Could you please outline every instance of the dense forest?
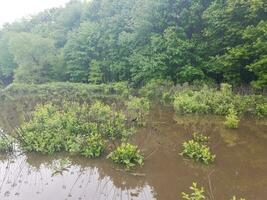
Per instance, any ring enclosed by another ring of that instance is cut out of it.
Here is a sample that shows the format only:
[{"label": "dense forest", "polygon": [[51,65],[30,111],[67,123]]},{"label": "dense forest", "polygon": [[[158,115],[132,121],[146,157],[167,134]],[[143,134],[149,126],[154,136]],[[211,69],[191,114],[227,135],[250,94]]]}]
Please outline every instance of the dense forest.
[{"label": "dense forest", "polygon": [[225,82],[235,85],[251,85],[256,88],[263,88],[267,83],[267,1],[263,0],[128,0],[103,0],[81,1],[75,0],[70,2],[63,7],[50,9],[31,17],[25,18],[10,24],[5,24],[0,30],[0,85],[7,85],[13,82],[18,83],[35,83],[60,82],[105,83],[123,81],[127,81],[134,86],[143,85],[153,79],[166,79],[178,83],[193,83],[197,81],[209,83],[218,83]]}]

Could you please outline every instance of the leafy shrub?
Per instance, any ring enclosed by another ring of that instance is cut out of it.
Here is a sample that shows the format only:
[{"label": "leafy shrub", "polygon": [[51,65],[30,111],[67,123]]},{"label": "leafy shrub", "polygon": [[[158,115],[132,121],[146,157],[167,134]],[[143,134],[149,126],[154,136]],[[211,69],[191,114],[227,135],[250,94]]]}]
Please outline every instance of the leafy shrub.
[{"label": "leafy shrub", "polygon": [[105,145],[101,135],[99,134],[93,134],[91,135],[86,137],[81,146],[81,154],[85,156],[85,157],[94,158],[99,157],[102,153],[104,149]]},{"label": "leafy shrub", "polygon": [[256,106],[256,115],[259,117],[267,117],[267,103],[262,103],[264,104],[260,104]]},{"label": "leafy shrub", "polygon": [[97,125],[98,132],[109,139],[121,139],[125,137],[127,137],[127,133],[128,133],[125,126],[126,120],[126,116],[121,112],[113,111],[110,106],[104,104],[100,102],[95,102],[91,107],[89,111],[89,115],[90,121],[96,123]]},{"label": "leafy shrub", "polygon": [[41,105],[38,106],[33,114],[31,121],[22,125],[18,131],[19,135],[21,139],[23,148],[29,151],[34,151],[44,153],[52,154],[52,153],[60,151],[64,149],[64,140],[66,132],[63,125],[62,121],[62,114],[58,111],[56,107],[51,104],[47,104],[43,106]]},{"label": "leafy shrub", "polygon": [[204,196],[204,192],[205,192],[203,187],[199,188],[197,187],[197,183],[193,182],[192,186],[189,188],[193,191],[192,192],[191,194],[184,193],[186,192],[182,192],[182,198],[186,200],[202,200],[207,198]]},{"label": "leafy shrub", "polygon": [[111,107],[100,102],[96,102],[92,105],[66,102],[63,102],[61,107],[50,103],[43,105],[38,105],[33,113],[31,120],[25,123],[18,129],[18,133],[21,139],[22,145],[23,148],[29,151],[33,151],[50,154],[64,150],[74,153],[80,153],[88,157],[98,157],[102,152],[104,147],[102,137],[112,140],[126,138],[130,132],[126,126],[126,117],[122,112],[114,111]]},{"label": "leafy shrub", "polygon": [[144,158],[137,146],[129,144],[130,143],[123,143],[118,147],[115,150],[109,154],[107,158],[110,158],[113,162],[124,165],[127,169],[129,169],[137,165],[142,165],[144,161]]},{"label": "leafy shrub", "polygon": [[141,88],[139,92],[141,95],[142,96],[155,101],[159,101],[163,103],[169,102],[172,100],[174,83],[172,81],[160,79],[152,79],[151,81],[147,83],[144,87]]},{"label": "leafy shrub", "polygon": [[209,106],[207,105],[203,102],[201,102],[201,95],[195,92],[191,91],[186,91],[176,94],[173,105],[176,112],[182,114],[188,114],[195,113],[204,114],[209,113]]},{"label": "leafy shrub", "polygon": [[133,122],[137,125],[139,126],[143,126],[145,123],[145,119],[149,112],[150,107],[150,103],[149,102],[146,98],[130,97],[128,102],[126,103],[127,107],[127,113],[129,120]]},{"label": "leafy shrub", "polygon": [[[191,88],[187,88],[175,94],[173,104],[175,111],[179,114],[189,114],[193,113],[202,114],[207,114],[207,113],[219,115],[227,115],[230,108],[234,107],[239,114],[244,114],[246,113],[251,114],[259,113],[265,113],[264,110],[264,106],[259,106],[266,104],[266,98],[261,95],[247,95],[241,96],[232,92],[231,85],[227,84],[221,84],[221,90],[216,90],[212,88],[203,87],[202,89],[198,90],[192,90]],[[264,117],[267,114],[263,114]],[[259,116],[262,114],[258,114]]]},{"label": "leafy shrub", "polygon": [[194,140],[190,140],[183,143],[183,150],[181,154],[181,155],[186,156],[197,161],[203,162],[204,164],[208,164],[214,161],[215,157],[216,156],[212,154],[209,147],[206,145],[201,143]]},{"label": "leafy shrub", "polygon": [[229,111],[228,115],[226,117],[225,126],[229,128],[238,128],[239,121],[236,110],[234,108],[230,108]]}]

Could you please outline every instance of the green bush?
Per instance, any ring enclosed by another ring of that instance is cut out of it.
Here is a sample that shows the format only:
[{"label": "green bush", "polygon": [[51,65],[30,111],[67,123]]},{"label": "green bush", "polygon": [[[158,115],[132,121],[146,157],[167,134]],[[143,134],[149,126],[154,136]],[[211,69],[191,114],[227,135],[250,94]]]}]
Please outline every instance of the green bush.
[{"label": "green bush", "polygon": [[188,157],[195,160],[196,161],[203,162],[204,164],[208,164],[214,161],[215,157],[216,156],[212,154],[209,147],[206,145],[201,143],[194,140],[190,140],[183,143],[183,149],[181,155]]},{"label": "green bush", "polygon": [[86,137],[81,146],[81,154],[86,157],[93,158],[100,157],[105,147],[104,142],[102,138],[101,134],[93,134],[91,135]]},{"label": "green bush", "polygon": [[149,102],[146,98],[142,98],[134,97],[131,96],[127,102],[126,104],[127,108],[127,115],[129,120],[139,126],[141,126],[145,125],[145,120],[147,115],[148,115],[150,107],[150,103]]},{"label": "green bush", "polygon": [[65,150],[74,153],[80,153],[88,157],[96,157],[100,155],[104,147],[102,137],[112,140],[126,138],[131,132],[127,128],[125,115],[121,112],[115,111],[110,106],[97,101],[93,105],[65,102],[60,105],[54,105],[50,103],[43,105],[38,105],[33,113],[30,121],[23,124],[21,126],[18,130],[19,138],[21,138],[22,147],[26,150],[40,152],[46,154],[53,154],[53,153]]},{"label": "green bush", "polygon": [[186,200],[203,200],[207,198],[204,196],[204,192],[205,192],[203,187],[199,188],[197,187],[197,183],[193,182],[192,186],[189,188],[193,191],[192,192],[191,194],[188,194],[184,192],[182,192],[182,198]]},{"label": "green bush", "polygon": [[259,117],[267,117],[267,103],[263,103],[256,106],[256,115]]},{"label": "green bush", "polygon": [[31,121],[22,125],[18,131],[20,139],[21,139],[23,148],[29,151],[34,151],[44,153],[53,154],[51,153],[62,151],[64,148],[64,138],[67,133],[63,126],[62,119],[62,114],[58,111],[56,107],[51,104],[44,105],[38,105],[32,117]]},{"label": "green bush", "polygon": [[238,114],[256,114],[259,116],[266,116],[265,109],[266,97],[259,95],[247,95],[241,96],[232,92],[231,85],[227,84],[221,84],[221,89],[217,90],[213,88],[204,87],[199,90],[194,90],[191,88],[187,88],[179,92],[175,92],[173,104],[175,111],[179,114],[190,114],[194,113],[201,114],[206,114],[227,115],[230,108],[234,107]]},{"label": "green bush", "polygon": [[109,158],[115,163],[124,165],[127,169],[129,169],[137,165],[143,165],[144,159],[144,158],[137,146],[129,144],[130,143],[123,143],[118,147],[115,150],[109,154],[107,158]]},{"label": "green bush", "polygon": [[227,116],[226,117],[226,121],[224,123],[226,127],[234,129],[234,128],[238,128],[238,125],[240,120],[238,118],[236,110],[234,108],[230,108]]},{"label": "green bush", "polygon": [[95,102],[91,107],[89,111],[89,115],[90,121],[96,123],[97,125],[98,132],[109,139],[121,139],[125,137],[127,137],[128,132],[129,133],[126,129],[126,116],[121,112],[115,111],[111,109],[111,107],[100,102]]},{"label": "green bush", "polygon": [[162,103],[167,103],[172,101],[173,91],[174,87],[174,83],[172,81],[160,79],[153,79],[150,81],[144,86],[139,90],[140,95],[154,101],[158,101]]}]

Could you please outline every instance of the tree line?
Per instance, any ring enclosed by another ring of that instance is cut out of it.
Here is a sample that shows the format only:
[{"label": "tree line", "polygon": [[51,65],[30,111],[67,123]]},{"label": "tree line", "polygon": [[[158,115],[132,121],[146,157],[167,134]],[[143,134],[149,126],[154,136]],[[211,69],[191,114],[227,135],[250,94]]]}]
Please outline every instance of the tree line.
[{"label": "tree line", "polygon": [[14,82],[19,83],[34,83],[39,84],[54,81],[92,83],[96,84],[123,81],[127,81],[136,86],[145,84],[152,79],[164,79],[179,83],[200,81],[210,83],[218,83],[225,82],[235,85],[251,85],[258,89],[267,85],[267,1],[263,0],[124,0],[98,0],[86,1],[72,0],[63,7],[49,9],[29,18],[25,18],[10,24],[5,24],[0,30],[0,85],[7,85]]}]

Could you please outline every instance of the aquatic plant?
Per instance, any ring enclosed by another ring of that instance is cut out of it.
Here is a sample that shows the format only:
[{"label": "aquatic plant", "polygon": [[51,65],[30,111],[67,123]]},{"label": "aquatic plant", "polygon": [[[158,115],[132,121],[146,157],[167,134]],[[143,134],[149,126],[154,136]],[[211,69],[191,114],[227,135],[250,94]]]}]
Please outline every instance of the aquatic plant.
[{"label": "aquatic plant", "polygon": [[105,147],[104,142],[102,138],[101,134],[96,133],[86,137],[84,141],[81,146],[81,154],[86,157],[93,158],[100,157]]},{"label": "aquatic plant", "polygon": [[234,196],[229,200],[246,200],[243,198],[238,199],[236,196]]},{"label": "aquatic plant", "polygon": [[106,157],[110,159],[115,163],[124,165],[127,169],[129,169],[137,165],[143,165],[144,160],[144,156],[141,153],[137,146],[127,143],[123,143],[119,146],[112,152]]},{"label": "aquatic plant", "polygon": [[234,128],[238,128],[238,125],[240,120],[238,118],[236,110],[232,107],[233,108],[230,108],[227,116],[226,117],[226,121],[224,123],[226,127],[234,129]]},{"label": "aquatic plant", "polygon": [[126,126],[126,116],[121,112],[113,110],[110,106],[97,101],[91,105],[87,104],[82,104],[70,102],[62,102],[62,105],[54,105],[50,103],[42,105],[38,105],[32,115],[31,120],[21,125],[17,132],[19,136],[22,146],[26,150],[40,152],[46,154],[52,154],[64,150],[74,153],[80,153],[88,157],[98,157],[102,152],[104,147],[102,137],[103,137],[109,140],[114,140],[126,138],[132,133]]},{"label": "aquatic plant", "polygon": [[208,142],[210,138],[209,137],[202,134],[198,132],[194,132],[193,135],[193,140],[197,142],[202,143]]},{"label": "aquatic plant", "polygon": [[145,119],[149,112],[150,106],[149,100],[145,98],[140,98],[131,96],[127,102],[126,104],[127,108],[127,115],[130,121],[134,123],[139,126],[141,126],[145,125]]},{"label": "aquatic plant", "polygon": [[195,161],[199,161],[205,163],[203,164],[208,164],[214,161],[215,157],[216,156],[212,154],[209,147],[206,145],[201,143],[194,140],[188,140],[190,141],[185,141],[182,146],[183,146],[183,149],[181,155],[188,157],[195,160]]},{"label": "aquatic plant", "polygon": [[182,198],[186,200],[203,200],[207,198],[204,196],[204,192],[205,192],[203,187],[199,188],[198,189],[197,183],[193,182],[192,187],[191,185],[190,190],[192,190],[192,193],[190,194],[188,194],[184,192],[182,192]]}]

